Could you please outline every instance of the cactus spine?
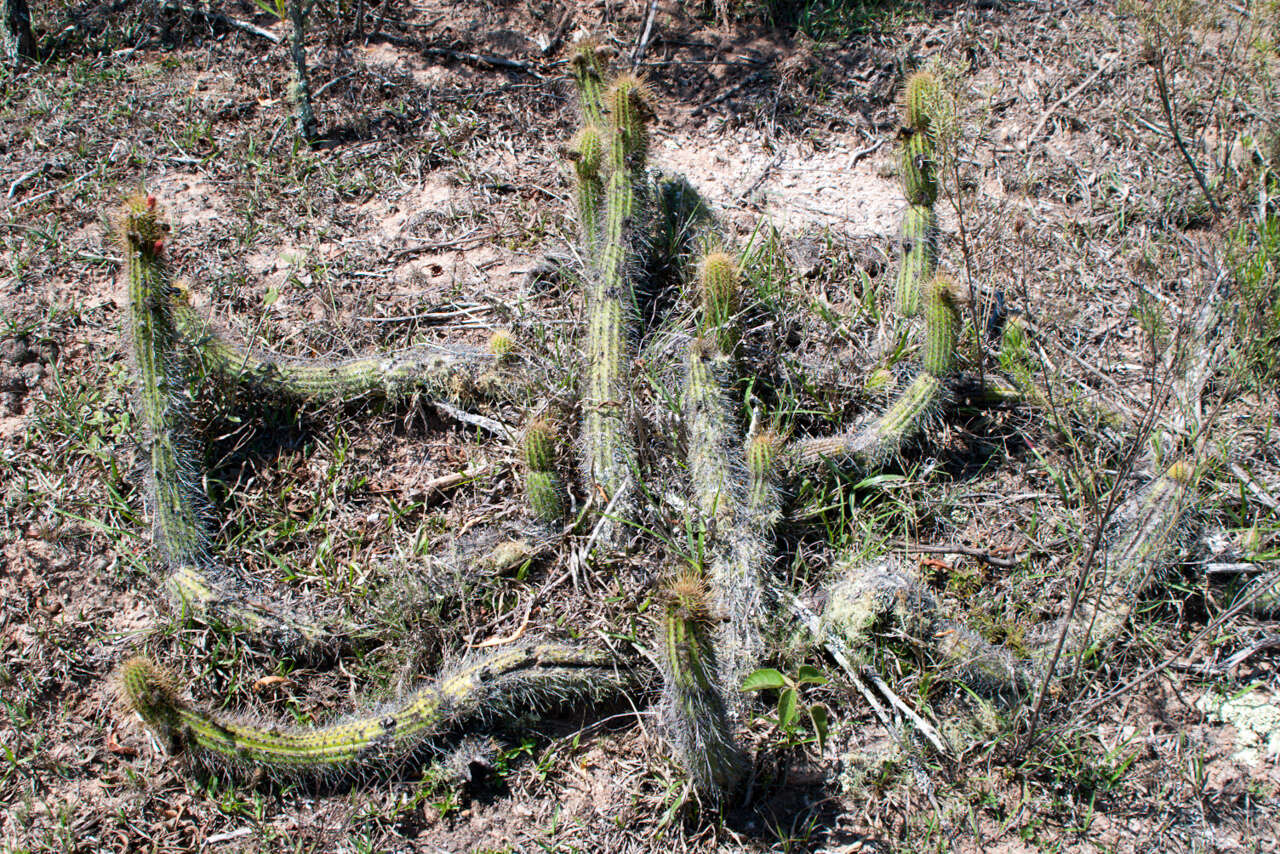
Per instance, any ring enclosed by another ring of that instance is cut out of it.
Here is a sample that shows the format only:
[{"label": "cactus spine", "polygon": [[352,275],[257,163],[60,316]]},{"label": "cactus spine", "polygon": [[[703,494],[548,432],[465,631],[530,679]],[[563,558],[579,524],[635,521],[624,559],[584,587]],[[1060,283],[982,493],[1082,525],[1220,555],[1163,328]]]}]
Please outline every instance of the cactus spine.
[{"label": "cactus spine", "polygon": [[716,655],[713,626],[716,621],[709,606],[704,582],[695,574],[687,574],[674,581],[668,592],[662,619],[664,681],[663,722],[681,763],[698,793],[712,801],[717,801],[740,781],[746,766],[745,758],[734,741],[723,696],[724,686],[719,677],[720,669]]},{"label": "cactus spine", "polygon": [[123,697],[173,752],[184,752],[194,762],[208,767],[241,770],[259,769],[282,777],[299,776],[327,779],[356,771],[386,775],[431,742],[470,719],[557,702],[573,697],[599,698],[626,689],[635,679],[626,671],[619,671],[611,656],[591,649],[555,644],[523,644],[464,661],[418,691],[370,715],[310,729],[258,725],[204,711],[181,698],[171,679],[146,659],[135,658],[122,665],[120,680]]},{"label": "cactus spine", "polygon": [[540,419],[531,423],[526,430],[523,444],[525,467],[525,487],[528,500],[535,517],[541,521],[551,523],[560,521],[564,517],[565,493],[555,469],[556,453],[556,437],[549,423]]},{"label": "cactus spine", "polygon": [[171,289],[162,256],[167,227],[159,220],[154,196],[139,196],[127,201],[120,226],[129,298],[129,314],[139,413],[145,429],[149,456],[149,488],[153,517],[153,536],[169,572],[164,587],[184,613],[212,623],[248,629],[283,647],[305,652],[313,650],[322,642],[323,632],[314,626],[244,597],[232,572],[212,561],[203,522],[207,512],[205,495],[191,485],[195,479],[185,446],[182,399],[187,383],[177,349],[179,335],[172,310]]},{"label": "cactus spine", "polygon": [[586,478],[599,486],[607,503],[613,503],[615,518],[604,520],[603,541],[616,544],[623,529],[618,520],[628,514],[636,462],[635,449],[626,427],[628,387],[624,373],[636,304],[628,263],[634,255],[634,226],[639,204],[639,181],[643,174],[647,140],[646,124],[648,109],[643,84],[635,76],[623,75],[614,80],[604,97],[608,107],[606,131],[607,171],[604,223],[600,251],[587,287],[589,383],[583,401]]},{"label": "cactus spine", "polygon": [[937,242],[937,224],[933,207],[938,193],[935,150],[936,131],[934,117],[940,95],[939,84],[931,73],[922,70],[908,77],[904,93],[903,126],[903,141],[901,153],[901,178],[908,207],[902,219],[900,258],[895,293],[895,303],[898,314],[903,317],[912,317],[918,314],[922,287],[931,277],[936,264]]}]

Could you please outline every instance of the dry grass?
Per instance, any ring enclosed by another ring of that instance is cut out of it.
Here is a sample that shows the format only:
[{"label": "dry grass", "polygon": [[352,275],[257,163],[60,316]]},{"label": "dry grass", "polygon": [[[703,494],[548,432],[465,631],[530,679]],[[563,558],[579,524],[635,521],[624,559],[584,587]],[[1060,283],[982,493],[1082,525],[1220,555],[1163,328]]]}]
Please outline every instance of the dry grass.
[{"label": "dry grass", "polygon": [[[228,326],[294,355],[346,353],[414,341],[483,343],[494,328],[512,328],[563,377],[578,361],[579,297],[571,277],[532,275],[573,245],[570,188],[559,152],[575,123],[563,61],[573,27],[600,33],[627,58],[650,4],[368,4],[362,38],[321,9],[310,46],[323,147],[296,146],[285,122],[286,51],[263,39],[165,3],[94,4],[34,10],[52,55],[0,84],[0,485],[0,802],[0,839],[11,850],[290,850],[1267,851],[1280,849],[1280,756],[1237,757],[1243,730],[1206,715],[1202,698],[1244,692],[1280,706],[1273,622],[1232,607],[1246,579],[1280,553],[1280,457],[1276,453],[1276,281],[1277,185],[1277,10],[1161,1],[1153,5],[860,3],[660,4],[644,63],[660,109],[654,155],[702,176],[733,241],[759,246],[755,286],[777,312],[756,333],[762,374],[819,378],[770,403],[796,432],[851,422],[869,399],[849,386],[872,363],[892,288],[895,197],[862,208],[846,201],[895,183],[896,92],[906,68],[933,55],[955,70],[964,127],[944,216],[943,268],[1026,317],[1041,405],[971,413],[950,423],[915,462],[878,477],[806,485],[789,499],[772,580],[805,595],[820,589],[838,555],[883,553],[903,539],[1019,557],[1012,570],[962,555],[924,561],[931,587],[989,639],[1023,649],[1029,631],[1062,612],[1099,524],[1145,424],[1179,426],[1164,355],[1220,279],[1233,290],[1197,416],[1208,431],[1195,541],[1116,646],[1095,657],[1069,691],[1048,697],[1038,717],[977,705],[947,670],[900,643],[873,650],[875,672],[958,746],[941,754],[913,736],[898,745],[835,665],[780,617],[771,662],[789,674],[813,664],[829,678],[801,692],[830,710],[834,730],[822,750],[801,730],[779,729],[763,705],[745,735],[756,759],[750,789],[717,816],[690,800],[649,709],[626,704],[502,727],[393,779],[330,790],[192,776],[114,704],[110,672],[140,648],[173,666],[196,699],[277,721],[319,721],[396,693],[465,647],[525,630],[651,644],[650,589],[686,549],[679,507],[664,505],[665,527],[625,556],[575,564],[576,534],[513,574],[467,575],[459,567],[497,531],[520,527],[519,452],[418,402],[398,409],[359,404],[302,414],[229,395],[205,394],[198,404],[219,551],[266,584],[361,615],[385,641],[337,665],[303,669],[225,633],[181,623],[156,602],[122,328],[125,300],[107,220],[121,194],[145,182],[174,217],[173,264]],[[1146,46],[1162,51],[1178,133],[1223,214],[1215,215],[1171,133]],[[655,431],[647,448],[659,476],[680,481],[671,438]],[[529,405],[486,413],[514,423],[571,391],[554,385]],[[471,466],[483,474],[441,495],[420,485]],[[661,414],[666,389],[656,368],[644,405]],[[249,3],[225,5],[227,15],[270,25]],[[1167,455],[1202,438],[1174,431],[1162,441]],[[1247,563],[1247,575],[1206,574],[1204,565]],[[464,55],[507,57],[521,67],[499,67]],[[757,226],[762,211],[775,217],[779,236]]]}]

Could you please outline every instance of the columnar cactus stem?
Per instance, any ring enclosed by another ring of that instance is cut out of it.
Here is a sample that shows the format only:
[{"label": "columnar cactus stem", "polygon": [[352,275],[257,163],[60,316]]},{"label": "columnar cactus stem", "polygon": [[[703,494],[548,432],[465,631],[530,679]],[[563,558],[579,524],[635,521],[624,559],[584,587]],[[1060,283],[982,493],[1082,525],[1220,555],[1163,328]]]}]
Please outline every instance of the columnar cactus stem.
[{"label": "columnar cactus stem", "polygon": [[589,383],[583,401],[586,478],[599,486],[606,504],[613,504],[615,518],[603,521],[602,540],[616,544],[621,532],[620,519],[628,515],[636,467],[635,449],[625,422],[629,393],[624,372],[630,347],[631,329],[636,311],[635,297],[628,264],[635,258],[633,228],[639,208],[639,184],[644,171],[647,133],[645,127],[649,110],[643,85],[635,76],[622,75],[613,82],[604,98],[608,106],[606,203],[600,253],[587,287]]},{"label": "columnar cactus stem", "polygon": [[595,699],[622,692],[636,683],[636,674],[619,669],[613,657],[595,650],[551,643],[531,643],[496,650],[460,663],[420,690],[372,714],[310,729],[255,724],[202,710],[182,698],[170,678],[146,659],[135,658],[122,665],[120,680],[123,697],[173,753],[182,752],[194,763],[216,769],[259,770],[278,776],[329,779],[354,772],[389,775],[431,743],[468,720],[560,702],[574,697]]},{"label": "columnar cactus stem", "polygon": [[573,76],[577,87],[584,124],[599,128],[604,126],[603,98],[604,84],[603,80],[604,64],[601,47],[597,41],[588,38],[578,41],[574,46],[570,61]]},{"label": "columnar cactus stem", "polygon": [[586,123],[577,133],[570,148],[569,157],[573,161],[576,178],[576,194],[578,218],[582,240],[584,257],[595,258],[599,251],[601,206],[604,189],[601,174],[604,156],[601,126]]},{"label": "columnar cactus stem", "polygon": [[902,223],[900,259],[895,292],[895,303],[898,314],[903,317],[913,317],[918,313],[922,286],[931,278],[936,263],[937,243],[937,224],[933,208],[938,192],[934,146],[935,142],[934,111],[938,108],[939,86],[932,73],[922,71],[909,76],[904,93],[901,168],[903,188],[908,204]]},{"label": "columnar cactus stem", "polygon": [[702,305],[702,334],[713,338],[720,350],[726,354],[732,354],[737,343],[738,333],[735,323],[742,287],[741,275],[735,260],[727,253],[716,251],[703,256],[698,268],[698,282]]},{"label": "columnar cactus stem", "polygon": [[[1082,598],[1065,627],[1061,652],[1057,657],[1059,671],[1075,666],[1075,659],[1092,649],[1107,644],[1120,633],[1137,603],[1168,566],[1182,545],[1189,502],[1196,475],[1195,466],[1186,460],[1171,465],[1116,512],[1111,542],[1101,557],[1099,569],[1103,576],[1097,593]],[[1060,623],[1051,630],[1032,656],[1047,669],[1064,626]]]},{"label": "columnar cactus stem", "polygon": [[663,703],[663,722],[680,761],[700,795],[714,802],[736,786],[745,772],[746,760],[734,741],[723,695],[726,686],[722,682],[714,644],[714,617],[709,606],[704,583],[695,573],[677,578],[668,592],[662,619],[662,648],[665,683]]},{"label": "columnar cactus stem", "polygon": [[725,619],[716,635],[724,685],[736,689],[748,673],[758,667],[763,649],[760,622],[764,599],[761,572],[766,562],[768,528],[758,523],[752,511],[752,481],[725,397],[724,388],[728,359],[705,340],[693,344],[687,359],[684,415],[688,440],[688,460],[696,505],[706,533],[706,560],[713,604]]},{"label": "columnar cactus stem", "polygon": [[565,492],[557,474],[555,465],[557,453],[556,436],[550,424],[544,420],[538,419],[531,423],[526,430],[523,447],[525,460],[525,487],[528,500],[535,517],[541,521],[551,523],[560,521],[564,517]]},{"label": "columnar cactus stem", "polygon": [[945,275],[937,275],[926,287],[926,337],[923,364],[926,371],[936,377],[942,378],[952,373],[955,367],[957,344],[961,322],[959,307],[960,296],[955,283]]},{"label": "columnar cactus stem", "polygon": [[502,395],[514,379],[495,369],[500,357],[491,353],[457,353],[419,347],[396,352],[339,360],[287,358],[236,344],[212,328],[207,320],[191,306],[187,294],[179,287],[171,296],[171,311],[176,330],[210,372],[231,383],[248,387],[256,392],[307,401],[351,401],[363,396],[380,396],[394,401],[419,392],[435,398],[453,400]]},{"label": "columnar cactus stem", "polygon": [[197,481],[184,444],[182,408],[187,381],[180,368],[181,360],[176,351],[180,333],[175,329],[169,281],[161,258],[167,229],[158,219],[154,197],[129,199],[121,221],[121,238],[129,296],[129,313],[140,419],[146,431],[149,456],[149,482],[155,543],[170,571],[165,586],[174,602],[186,613],[209,622],[249,629],[284,647],[306,651],[320,644],[323,633],[317,628],[243,597],[234,576],[212,560],[204,527],[207,498],[191,484]]},{"label": "columnar cactus stem", "polygon": [[289,92],[289,99],[293,107],[295,121],[300,138],[305,142],[310,143],[314,141],[317,135],[317,123],[314,112],[305,55],[305,20],[306,12],[303,7],[304,0],[289,0],[288,11],[291,24],[290,35],[290,49],[292,65],[292,76]]}]

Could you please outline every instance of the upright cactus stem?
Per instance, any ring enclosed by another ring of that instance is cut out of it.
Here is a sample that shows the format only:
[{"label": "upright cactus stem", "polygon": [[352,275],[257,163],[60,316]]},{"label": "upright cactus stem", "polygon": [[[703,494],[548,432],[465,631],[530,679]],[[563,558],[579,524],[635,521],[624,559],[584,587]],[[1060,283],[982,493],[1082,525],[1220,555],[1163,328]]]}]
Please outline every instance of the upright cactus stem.
[{"label": "upright cactus stem", "polygon": [[604,50],[596,40],[588,38],[579,41],[574,45],[570,62],[572,74],[578,91],[580,106],[585,125],[603,127],[603,109],[602,102],[604,86],[603,79],[604,62],[602,54]]},{"label": "upright cactus stem", "polygon": [[714,640],[714,627],[717,620],[711,609],[705,584],[695,571],[675,579],[668,591],[662,617],[662,660],[664,671],[663,723],[680,761],[700,796],[715,802],[736,786],[745,772],[746,762],[732,735],[723,692],[728,688],[720,678]]},{"label": "upright cactus stem", "polygon": [[537,419],[526,428],[523,445],[525,468],[525,485],[527,497],[535,517],[541,521],[551,523],[560,521],[564,517],[565,503],[565,491],[556,472],[557,442],[551,425],[545,420]]},{"label": "upright cactus stem", "polygon": [[649,110],[644,84],[633,75],[623,75],[614,80],[603,97],[607,110],[605,149],[607,153],[604,226],[588,284],[588,388],[583,400],[585,465],[586,479],[598,485],[605,506],[613,505],[614,518],[604,520],[601,540],[616,546],[623,528],[620,523],[629,513],[637,466],[634,444],[626,423],[630,387],[624,374],[630,350],[636,307],[633,268],[638,236],[635,232],[646,153]]},{"label": "upright cactus stem", "polygon": [[175,605],[186,615],[230,627],[247,629],[284,648],[299,652],[313,652],[321,646],[324,634],[318,627],[246,598],[234,573],[213,561],[204,527],[208,501],[196,485],[198,478],[186,447],[184,396],[189,383],[178,348],[182,337],[175,321],[173,290],[163,263],[163,250],[168,228],[160,221],[154,196],[138,196],[128,200],[119,225],[129,296],[129,312],[138,404],[149,453],[149,485],[155,542],[169,573],[164,585]]},{"label": "upright cactus stem", "polygon": [[946,276],[939,274],[927,285],[926,304],[926,342],[923,364],[926,371],[936,377],[945,377],[954,371],[956,360],[956,351],[961,321],[959,307],[959,296],[956,283]]},{"label": "upright cactus stem", "polygon": [[721,351],[727,354],[732,354],[737,343],[738,333],[735,324],[735,316],[738,312],[742,286],[741,275],[736,261],[726,253],[718,251],[705,254],[698,267],[698,281],[702,306],[702,333],[712,337]]},{"label": "upright cactus stem", "polygon": [[922,288],[932,276],[936,264],[937,242],[937,223],[933,208],[938,194],[938,184],[935,145],[937,140],[935,111],[939,109],[941,93],[939,85],[931,72],[921,71],[908,77],[903,96],[903,139],[901,153],[901,174],[903,189],[908,205],[902,221],[900,258],[895,293],[895,304],[898,314],[906,319],[919,313]]},{"label": "upright cactus stem", "polygon": [[601,209],[603,193],[603,184],[601,172],[604,161],[603,139],[600,125],[586,124],[576,134],[570,148],[569,156],[573,163],[576,177],[576,195],[578,218],[585,257],[593,259],[599,250]]}]

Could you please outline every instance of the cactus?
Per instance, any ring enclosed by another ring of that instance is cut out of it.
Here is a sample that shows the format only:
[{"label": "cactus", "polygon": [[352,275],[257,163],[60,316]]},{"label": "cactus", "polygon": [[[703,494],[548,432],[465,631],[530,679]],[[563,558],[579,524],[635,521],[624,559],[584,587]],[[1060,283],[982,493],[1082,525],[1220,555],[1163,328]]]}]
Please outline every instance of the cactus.
[{"label": "cactus", "polygon": [[585,477],[598,485],[606,505],[613,504],[613,517],[602,520],[602,540],[616,545],[623,529],[622,522],[629,514],[637,466],[634,445],[625,423],[629,394],[624,371],[627,364],[636,306],[629,262],[634,258],[635,222],[638,213],[646,147],[647,95],[640,79],[625,74],[614,80],[604,96],[608,108],[605,216],[600,250],[588,286],[588,388],[583,400],[584,418]]},{"label": "cactus", "polygon": [[922,132],[930,131],[940,92],[940,86],[934,74],[926,70],[915,72],[909,76],[904,87],[903,104],[903,123],[905,127]]},{"label": "cactus", "polygon": [[783,450],[781,437],[775,431],[763,430],[751,436],[746,442],[745,453],[749,478],[748,508],[757,526],[764,530],[770,530],[780,515],[778,494],[776,484],[779,458]]},{"label": "cactus", "polygon": [[662,718],[679,760],[700,795],[714,802],[735,787],[744,774],[746,762],[732,735],[723,694],[726,687],[718,676],[720,669],[715,652],[713,629],[716,619],[710,608],[705,583],[694,571],[675,579],[668,591],[662,617],[662,659],[665,681]]},{"label": "cactus", "polygon": [[570,62],[573,76],[579,95],[580,109],[584,119],[584,124],[599,128],[604,126],[602,101],[604,85],[603,80],[604,67],[602,46],[594,39],[588,38],[577,41],[573,47]]},{"label": "cactus", "polygon": [[947,377],[954,370],[958,337],[960,329],[959,297],[956,284],[948,277],[939,274],[928,284],[926,299],[926,337],[923,367],[930,374],[939,378]]},{"label": "cactus", "polygon": [[569,149],[569,156],[573,163],[576,177],[576,191],[577,213],[584,255],[591,259],[599,252],[600,210],[603,193],[603,185],[601,174],[604,156],[601,128],[595,124],[586,124],[578,131]]},{"label": "cactus", "polygon": [[900,256],[895,291],[895,307],[901,317],[911,317],[918,314],[922,287],[932,277],[936,264],[938,233],[935,214],[932,205],[914,205],[909,205],[903,217],[901,231]]},{"label": "cactus", "polygon": [[514,379],[494,370],[498,354],[456,353],[433,348],[416,347],[392,353],[338,360],[286,358],[237,345],[211,327],[207,320],[193,308],[184,289],[178,287],[170,297],[173,323],[189,348],[196,353],[206,370],[224,380],[268,396],[281,396],[304,401],[338,401],[349,402],[363,396],[381,396],[393,401],[420,391],[434,398],[465,399],[483,396],[503,396],[515,383]]},{"label": "cactus", "polygon": [[860,428],[838,436],[809,438],[796,443],[786,455],[792,468],[804,469],[826,461],[841,465],[851,465],[861,468],[874,468],[899,454],[904,447],[921,435],[937,412],[944,398],[945,387],[938,377],[926,371],[920,373],[882,414]]},{"label": "cactus", "polygon": [[1138,601],[1167,567],[1183,543],[1189,499],[1196,477],[1195,465],[1186,461],[1176,461],[1149,483],[1115,513],[1109,544],[1101,556],[1098,570],[1104,577],[1095,594],[1082,598],[1068,622],[1042,627],[1039,633],[1043,638],[1032,657],[1046,669],[1054,657],[1058,639],[1062,635],[1062,645],[1058,660],[1059,672],[1074,667],[1075,660],[1090,650],[1107,644],[1120,633]]},{"label": "cactus", "polygon": [[719,349],[727,354],[732,354],[739,335],[733,321],[738,310],[742,285],[740,272],[734,259],[726,253],[718,251],[705,254],[698,267],[698,282],[702,306],[702,334],[713,337]]},{"label": "cactus", "polygon": [[530,424],[526,430],[523,447],[525,462],[525,490],[531,509],[538,520],[550,523],[558,522],[563,518],[565,506],[565,491],[555,471],[556,449],[556,437],[549,422],[539,419]]},{"label": "cactus", "polygon": [[247,629],[284,648],[301,652],[314,651],[322,642],[325,633],[317,627],[249,599],[235,575],[212,560],[206,534],[207,498],[192,484],[198,481],[184,432],[184,396],[188,385],[177,350],[180,336],[175,324],[163,250],[168,228],[159,217],[154,196],[137,196],[127,201],[120,222],[120,240],[124,254],[139,415],[147,435],[149,495],[153,518],[153,537],[169,573],[164,586],[182,613],[208,622]]},{"label": "cactus", "polygon": [[120,686],[124,701],[142,717],[172,753],[183,753],[195,764],[205,767],[332,780],[351,773],[390,775],[434,741],[467,721],[508,711],[559,703],[574,697],[597,699],[634,687],[639,676],[619,667],[613,656],[591,649],[551,643],[529,643],[500,649],[461,662],[418,691],[368,715],[308,729],[256,724],[205,711],[180,697],[173,679],[143,657],[129,660],[121,667]]},{"label": "cactus", "polygon": [[717,647],[724,674],[724,684],[736,687],[759,662],[763,649],[760,620],[764,596],[761,575],[768,551],[765,539],[766,531],[757,523],[758,515],[751,512],[751,479],[740,441],[734,441],[737,434],[723,392],[727,358],[705,340],[695,342],[687,356],[684,416],[688,440],[688,460],[695,502],[705,534],[706,563],[714,606],[727,617],[717,633]]}]

